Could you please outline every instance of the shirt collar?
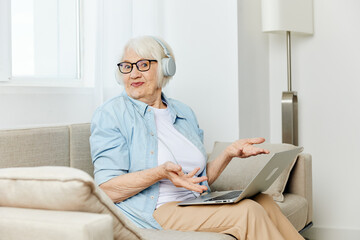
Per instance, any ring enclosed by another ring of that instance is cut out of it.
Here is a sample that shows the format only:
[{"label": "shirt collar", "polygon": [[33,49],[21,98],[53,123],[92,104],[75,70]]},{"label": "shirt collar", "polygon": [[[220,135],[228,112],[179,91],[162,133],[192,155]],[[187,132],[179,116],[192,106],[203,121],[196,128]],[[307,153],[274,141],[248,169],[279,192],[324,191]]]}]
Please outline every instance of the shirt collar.
[{"label": "shirt collar", "polygon": [[[148,108],[149,108],[149,105],[141,101],[134,99],[127,95],[126,91],[124,90],[122,94],[124,96],[131,102],[139,113],[143,116],[145,116],[146,113]],[[161,94],[161,98],[162,100],[167,106],[172,118],[174,124],[176,120],[178,118],[186,119],[185,118],[181,113],[180,113],[176,111],[176,110],[170,102],[163,92]]]},{"label": "shirt collar", "polygon": [[184,116],[176,110],[172,104],[170,102],[164,93],[162,91],[161,96],[162,100],[167,106],[171,116],[173,124],[174,122],[175,124],[176,119],[178,118],[185,119],[185,116]]},{"label": "shirt collar", "polygon": [[123,89],[122,96],[123,96],[131,102],[136,109],[136,111],[137,111],[143,116],[144,116],[148,107],[148,104],[145,103],[141,101],[134,99],[127,95],[126,91],[124,90]]}]

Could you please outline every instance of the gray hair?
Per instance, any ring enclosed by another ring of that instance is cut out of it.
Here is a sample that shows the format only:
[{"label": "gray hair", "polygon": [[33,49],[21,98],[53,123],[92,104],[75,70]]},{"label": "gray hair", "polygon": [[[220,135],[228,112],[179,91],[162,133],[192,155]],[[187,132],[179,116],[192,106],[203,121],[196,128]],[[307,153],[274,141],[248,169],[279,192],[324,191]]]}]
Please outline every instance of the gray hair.
[{"label": "gray hair", "polygon": [[[162,69],[162,63],[161,59],[167,57],[164,52],[164,50],[160,44],[155,40],[159,39],[166,47],[170,53],[171,57],[175,60],[173,52],[169,45],[162,39],[157,37],[155,38],[151,36],[141,36],[136,38],[130,39],[124,47],[120,61],[123,61],[125,53],[130,49],[135,51],[141,58],[157,60],[158,65],[157,72],[158,79],[157,80],[159,89],[165,87],[171,78],[171,76],[164,76]],[[118,81],[121,85],[123,82],[123,74],[119,71],[117,71],[118,77]]]}]

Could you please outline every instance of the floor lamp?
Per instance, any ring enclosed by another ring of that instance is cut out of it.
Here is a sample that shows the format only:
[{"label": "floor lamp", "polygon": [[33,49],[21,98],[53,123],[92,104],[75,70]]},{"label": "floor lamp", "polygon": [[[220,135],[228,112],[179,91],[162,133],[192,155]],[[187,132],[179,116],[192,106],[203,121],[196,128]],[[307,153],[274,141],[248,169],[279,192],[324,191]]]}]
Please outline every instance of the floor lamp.
[{"label": "floor lamp", "polygon": [[291,32],[307,34],[313,34],[313,0],[262,0],[262,28],[263,32],[278,33],[286,33],[287,59],[287,77],[288,89],[282,93],[282,142],[298,145],[298,107],[297,92],[292,89],[291,58]]}]

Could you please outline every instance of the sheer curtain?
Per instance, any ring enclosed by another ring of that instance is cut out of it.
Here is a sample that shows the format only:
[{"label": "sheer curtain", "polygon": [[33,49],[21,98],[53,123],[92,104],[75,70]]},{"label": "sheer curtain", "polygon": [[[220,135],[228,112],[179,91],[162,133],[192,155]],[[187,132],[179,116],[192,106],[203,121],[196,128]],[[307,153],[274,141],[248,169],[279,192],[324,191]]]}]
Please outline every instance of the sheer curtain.
[{"label": "sheer curtain", "polygon": [[103,98],[104,101],[112,97],[117,95],[122,91],[122,87],[117,84],[115,76],[117,69],[116,64],[119,62],[123,47],[130,38],[142,35],[152,35],[163,36],[162,25],[163,25],[161,8],[163,8],[163,1],[157,0],[103,0],[100,20],[99,45],[99,71],[97,88],[102,92]]}]

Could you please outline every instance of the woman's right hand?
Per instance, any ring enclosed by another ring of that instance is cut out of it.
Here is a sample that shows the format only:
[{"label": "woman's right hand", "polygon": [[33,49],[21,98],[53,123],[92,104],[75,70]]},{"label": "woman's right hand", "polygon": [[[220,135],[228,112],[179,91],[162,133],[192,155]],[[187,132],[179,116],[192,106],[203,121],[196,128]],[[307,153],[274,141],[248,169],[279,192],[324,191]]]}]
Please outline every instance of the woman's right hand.
[{"label": "woman's right hand", "polygon": [[199,168],[195,168],[194,170],[187,174],[184,173],[181,166],[172,162],[168,161],[161,165],[160,166],[162,170],[162,172],[163,178],[167,178],[168,179],[177,187],[182,187],[188,189],[188,190],[197,192],[202,193],[202,192],[207,190],[207,187],[203,185],[199,185],[199,183],[207,180],[207,176],[199,177],[194,177],[196,173],[201,169]]}]

